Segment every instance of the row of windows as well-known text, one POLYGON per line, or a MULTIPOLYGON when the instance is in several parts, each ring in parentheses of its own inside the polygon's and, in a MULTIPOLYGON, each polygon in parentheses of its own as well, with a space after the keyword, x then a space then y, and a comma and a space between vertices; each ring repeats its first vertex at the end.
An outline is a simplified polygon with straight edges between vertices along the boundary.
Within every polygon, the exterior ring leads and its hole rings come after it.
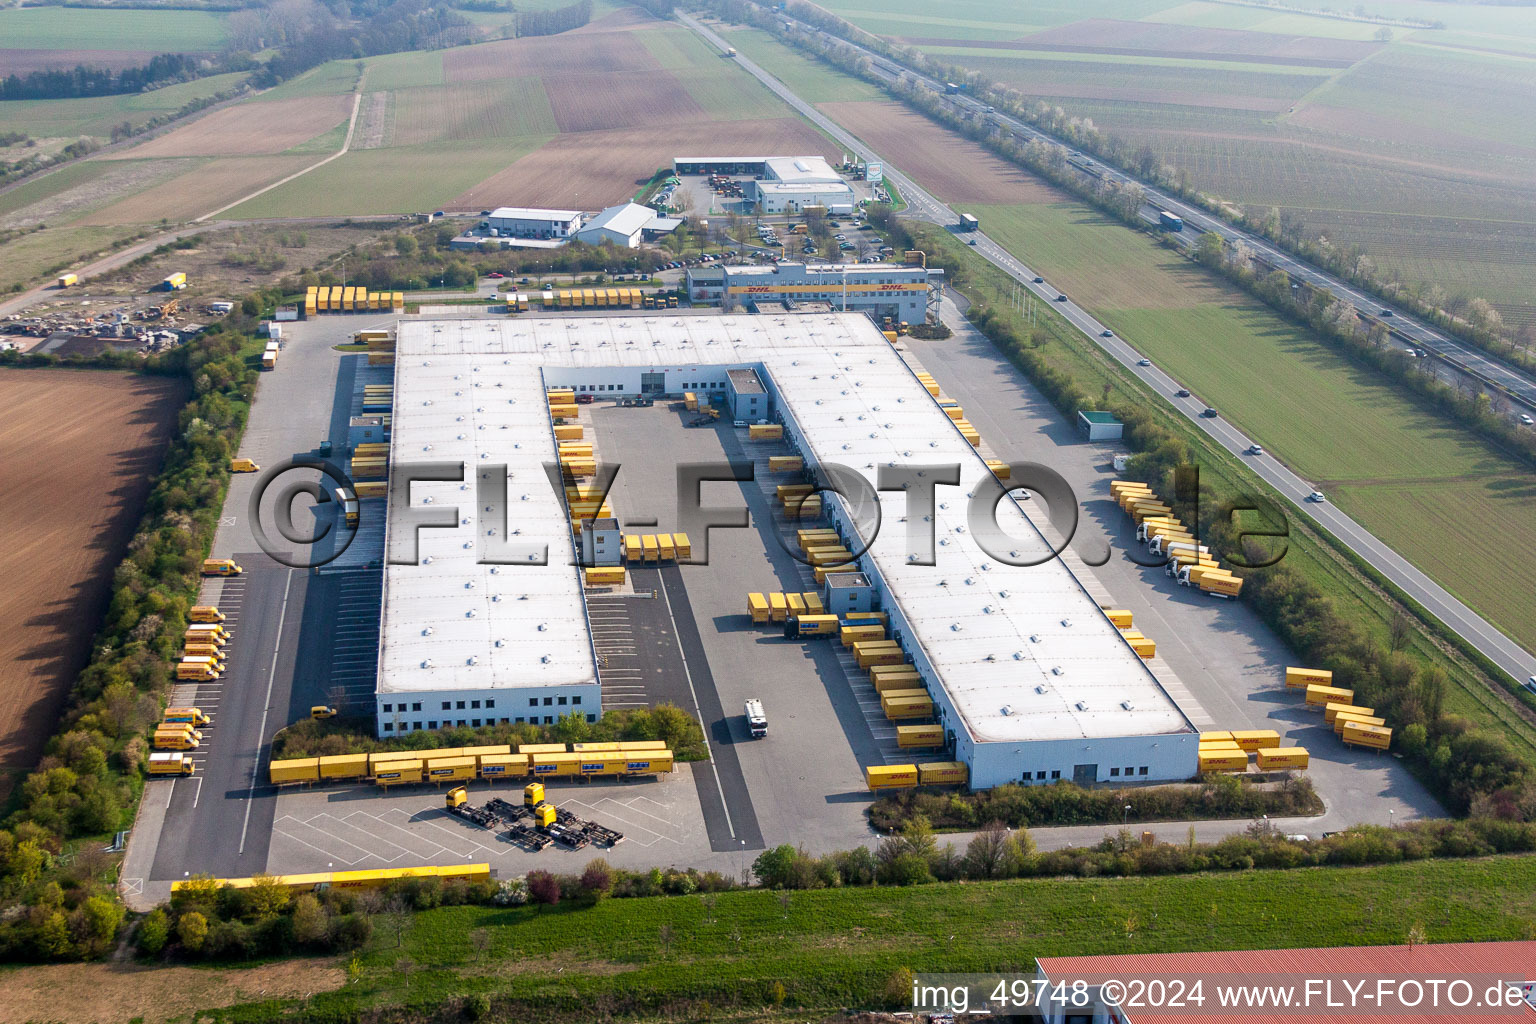
POLYGON ((725 382, 685 382, 679 386, 683 390, 706 390, 710 389, 723 390, 726 386, 725 382))
MULTIPOLYGON (((436 720, 405 722, 399 724, 399 732, 421 731, 422 729, 433 730, 452 727, 478 727, 497 724, 498 719, 492 718, 484 719, 475 718, 467 720, 436 720)), ((555 723, 555 716, 519 716, 514 718, 503 717, 499 719, 500 724, 522 724, 527 723, 551 725, 555 723)), ((390 733, 395 731, 395 722, 384 722, 381 727, 381 732, 390 733)), ((589 714, 585 717, 589 723, 594 723, 598 720, 596 714, 589 714)))
MULTIPOLYGON (((494 709, 496 705, 495 699, 473 700, 441 701, 441 710, 465 710, 467 703, 470 710, 487 709, 494 709)), ((422 702, 414 702, 407 707, 406 703, 395 704, 385 703, 381 705, 381 713, 403 712, 407 711, 420 712, 422 708, 422 702)), ((561 706, 567 706, 568 699, 565 695, 557 698, 545 697, 542 700, 544 706, 553 706, 556 702, 561 706)), ((582 705, 582 696, 569 697, 569 703, 572 707, 582 705)), ((529 698, 529 707, 536 707, 540 705, 540 698, 529 698)))
POLYGON ((1149 774, 1149 768, 1146 766, 1140 766, 1138 770, 1128 765, 1122 769, 1117 767, 1112 767, 1110 770, 1111 777, 1119 777, 1123 774, 1124 777, 1131 777, 1135 775, 1145 776, 1149 774))

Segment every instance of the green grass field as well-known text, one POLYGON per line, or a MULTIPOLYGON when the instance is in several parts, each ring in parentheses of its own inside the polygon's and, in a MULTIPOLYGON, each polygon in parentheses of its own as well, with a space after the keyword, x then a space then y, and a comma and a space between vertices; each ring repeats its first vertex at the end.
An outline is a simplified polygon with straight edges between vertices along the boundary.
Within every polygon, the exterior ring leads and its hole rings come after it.
POLYGON ((261 95, 262 101, 303 97, 346 94, 353 91, 358 81, 357 61, 332 61, 314 68, 261 95))
POLYGON ((129 227, 84 226, 65 226, 27 234, 0 245, 0 291, 7 290, 16 283, 27 283, 53 272, 50 268, 71 260, 72 254, 88 254, 104 249, 116 240, 133 234, 136 229, 129 227))
POLYGON ((37 138, 84 136, 109 137, 113 126, 126 121, 138 126, 157 115, 176 111, 192 100, 213 95, 237 85, 246 75, 240 73, 203 78, 144 93, 75 99, 11 101, 0 103, 0 131, 20 131, 37 138))
POLYGON ((535 135, 556 135, 559 131, 542 80, 531 77, 396 90, 393 97, 393 146, 407 146, 437 141, 464 142, 535 135))
POLYGON ((116 10, 41 6, 0 10, 0 39, 6 49, 141 51, 153 53, 214 51, 222 47, 227 37, 227 14, 184 10, 116 10))
POLYGON ((841 100, 873 100, 886 98, 885 94, 874 86, 845 76, 831 67, 809 59, 759 29, 732 29, 726 33, 732 44, 752 60, 780 79, 802 99, 813 104, 841 100))
POLYGON ((74 162, 55 172, 26 180, 15 188, 0 195, 0 225, 4 224, 5 216, 32 204, 56 195, 68 189, 88 183, 100 177, 111 169, 108 163, 97 161, 74 162))
POLYGON ((449 143, 375 150, 353 150, 341 158, 227 212, 232 219, 401 213, 415 212, 441 205, 549 140, 550 136, 530 136, 477 143, 449 143))
MULTIPOLYGON (((1420 924, 1432 942, 1513 940, 1529 935, 1536 908, 1536 858, 1499 858, 1400 865, 1130 879, 1042 880, 778 893, 754 891, 698 896, 608 900, 592 908, 442 908, 413 916, 398 947, 393 931, 381 929, 360 961, 357 981, 339 991, 315 995, 304 1004, 317 1018, 330 1019, 407 1003, 423 1010, 472 993, 485 993, 521 1020, 621 1018, 799 1020, 849 1007, 877 1007, 896 972, 975 972, 1009 970, 1032 973, 1035 959, 1044 956, 1405 943, 1409 928, 1420 924), (776 984, 783 986, 783 1008, 770 994, 776 984)), ((217 1013, 213 1020, 268 1021, 282 1012, 269 1003, 217 1013)))
POLYGON ((1216 284, 1181 257, 1075 203, 982 208, 978 213, 988 233, 1038 270, 1301 475, 1330 490, 1332 501, 1522 642, 1536 643, 1536 627, 1523 596, 1536 589, 1536 518, 1528 514, 1536 477, 1447 419, 1420 405, 1376 373, 1358 368, 1246 296, 1216 284), (1414 495, 1412 515, 1392 498, 1407 491, 1414 495), (1445 525, 1456 522, 1455 543, 1445 544, 1445 525))

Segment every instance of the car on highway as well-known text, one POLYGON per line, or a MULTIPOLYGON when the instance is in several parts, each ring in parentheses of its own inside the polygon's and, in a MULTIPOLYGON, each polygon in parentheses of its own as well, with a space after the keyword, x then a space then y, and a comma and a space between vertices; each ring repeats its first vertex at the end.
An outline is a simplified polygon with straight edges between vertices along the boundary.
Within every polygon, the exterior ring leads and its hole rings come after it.
POLYGON ((1205 418, 1217 418, 1219 415, 1215 409, 1207 406, 1200 415, 1205 418))
POLYGON ((973 247, 977 245, 977 240, 973 238, 968 240, 968 245, 973 246, 973 247))
POLYGON ((1039 276, 1035 276, 1033 279, 1033 282, 1038 284, 1043 283, 1043 277, 1039 276))
POLYGON ((1152 366, 1152 360, 1145 358, 1139 359, 1137 365, 1143 367, 1148 367, 1152 366))
POLYGON ((1112 330, 1106 329, 1101 332, 1101 337, 1109 338, 1114 336, 1112 330))
POLYGON ((1247 454, 1255 456, 1261 456, 1265 454, 1263 447, 1258 444, 1251 444, 1247 450, 1247 454))
POLYGON ((1055 301, 1060 302, 1067 302, 1067 297, 1063 294, 1058 294, 1055 299, 1055 301))
POLYGON ((1316 503, 1326 503, 1326 498, 1322 492, 1318 491, 1313 491, 1308 495, 1307 500, 1316 503))
POLYGON ((1186 388, 1180 388, 1175 392, 1175 396, 1181 398, 1186 398, 1191 397, 1191 392, 1186 388))
POLYGON ((1532 416, 1525 414, 1521 414, 1519 419, 1521 423, 1528 426, 1536 424, 1536 420, 1533 420, 1532 416))
POLYGON ((1390 317, 1394 315, 1392 310, 1383 308, 1379 310, 1379 316, 1384 317, 1390 317))

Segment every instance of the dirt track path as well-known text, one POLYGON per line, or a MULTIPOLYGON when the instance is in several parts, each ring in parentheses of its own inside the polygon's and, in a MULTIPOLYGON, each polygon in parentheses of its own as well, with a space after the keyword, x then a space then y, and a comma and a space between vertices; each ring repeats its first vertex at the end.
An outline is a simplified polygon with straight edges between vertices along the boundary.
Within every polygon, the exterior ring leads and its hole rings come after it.
POLYGON ((220 214, 296 179, 345 155, 350 149, 358 121, 358 117, 366 81, 366 70, 360 77, 353 93, 353 102, 346 136, 342 145, 338 151, 294 173, 194 219, 191 223, 200 224, 220 214))

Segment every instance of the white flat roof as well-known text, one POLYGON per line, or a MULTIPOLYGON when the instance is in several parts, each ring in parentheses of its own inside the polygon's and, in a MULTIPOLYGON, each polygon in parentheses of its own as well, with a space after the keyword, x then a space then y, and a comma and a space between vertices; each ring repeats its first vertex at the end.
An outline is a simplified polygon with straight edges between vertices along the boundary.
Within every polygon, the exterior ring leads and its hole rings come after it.
POLYGON ((786 181, 757 181, 753 182, 759 192, 772 195, 787 195, 814 194, 837 192, 852 195, 852 189, 846 182, 786 181))
POLYGON ((530 220, 567 222, 581 215, 580 211, 532 208, 508 207, 501 207, 492 211, 489 217, 497 219, 530 220))
POLYGON ((770 157, 765 160, 765 171, 781 182, 817 182, 822 181, 837 182, 842 180, 822 156, 817 155, 792 157, 770 157))
POLYGON ((605 209, 593 219, 585 224, 579 233, 604 229, 611 230, 623 235, 631 235, 647 226, 656 219, 655 211, 648 207, 632 203, 627 203, 605 209))
MULTIPOLYGON (((404 321, 398 326, 393 458, 459 460, 471 466, 498 460, 510 464, 509 503, 525 535, 550 538, 548 567, 478 567, 463 546, 481 527, 459 484, 416 485, 438 505, 455 504, 470 522, 457 531, 423 531, 422 553, 438 555, 429 573, 418 566, 387 566, 379 684, 381 690, 584 682, 594 678, 579 585, 564 540, 570 532, 540 463, 554 458, 539 367, 762 366, 817 460, 842 464, 874 481, 878 465, 895 462, 959 464, 961 484, 937 489, 937 565, 909 565, 901 495, 882 495, 884 527, 865 556, 877 567, 975 740, 997 742, 1151 735, 1191 731, 1187 720, 1066 565, 1054 557, 1032 567, 1000 562, 978 547, 966 518, 968 496, 990 477, 984 463, 866 316, 855 314, 697 317, 664 314, 645 316, 404 321), (426 657, 453 666, 456 682, 421 682, 438 674, 415 667, 426 657), (495 592, 528 599, 487 602, 495 592), (445 627, 421 637, 423 622, 445 627), (492 650, 501 668, 491 683, 492 650), (492 649, 492 638, 507 639, 509 647, 492 649), (464 666, 477 653, 482 664, 464 666)), ((1007 500, 998 506, 998 522, 1017 557, 1046 556, 1050 545, 1017 506, 1007 500)))

